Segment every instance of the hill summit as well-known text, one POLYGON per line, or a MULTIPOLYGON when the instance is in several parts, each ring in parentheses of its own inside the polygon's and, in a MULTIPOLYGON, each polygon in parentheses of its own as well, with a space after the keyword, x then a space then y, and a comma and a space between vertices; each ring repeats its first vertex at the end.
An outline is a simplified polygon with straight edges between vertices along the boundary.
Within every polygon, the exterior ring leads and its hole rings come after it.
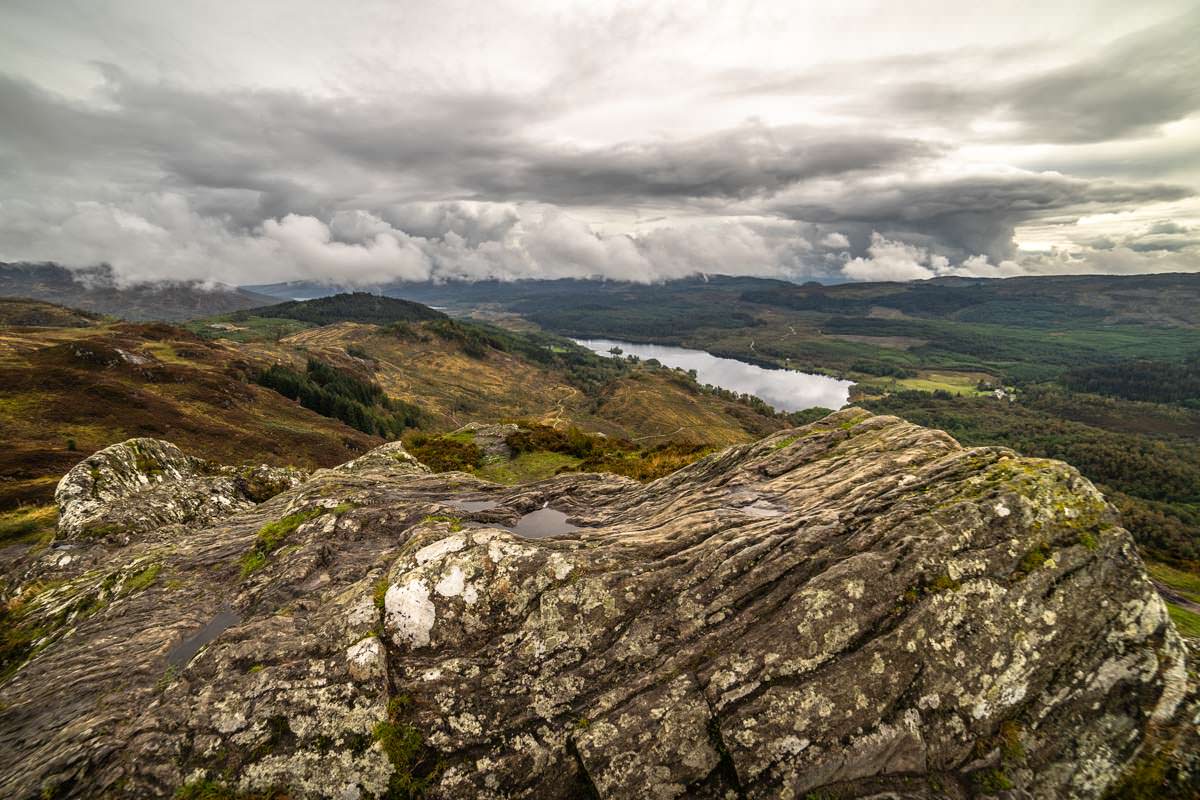
POLYGON ((233 317, 253 316, 269 318, 290 319, 317 325, 326 325, 341 322, 352 322, 364 324, 386 325, 398 322, 416 322, 445 319, 445 314, 416 302, 362 292, 353 292, 334 295, 308 300, 296 300, 247 310, 237 313, 233 317))
POLYGON ((58 487, 62 520, 76 520, 24 575, 13 603, 0 710, 0 793, 7 797, 702 797, 1096 797, 1172 780, 1186 797, 1195 753, 1196 698, 1181 643, 1126 534, 1092 485, 1064 463, 1020 457, 1003 448, 964 449, 947 434, 850 408, 811 424, 721 451, 647 485, 608 474, 571 474, 509 488, 456 473, 434 474, 394 442, 337 467, 277 480, 251 494, 231 472, 145 439, 116 445, 83 461, 58 487), (217 504, 198 515, 189 499, 206 490, 217 504))

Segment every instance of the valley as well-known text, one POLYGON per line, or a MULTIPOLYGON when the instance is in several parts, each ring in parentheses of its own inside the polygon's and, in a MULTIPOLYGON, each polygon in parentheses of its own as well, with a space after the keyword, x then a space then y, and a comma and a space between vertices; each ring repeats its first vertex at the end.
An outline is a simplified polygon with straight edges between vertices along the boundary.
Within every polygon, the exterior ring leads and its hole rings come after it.
POLYGON ((1102 486, 1125 515, 1125 520, 1147 555, 1193 570, 1200 569, 1200 357, 1200 275, 1170 274, 1132 277, 1082 276, 996 280, 944 279, 914 283, 795 284, 763 279, 714 276, 648 286, 570 280, 480 284, 390 285, 383 291, 441 305, 456 314, 486 317, 509 314, 560 335, 692 348, 750 364, 816 373, 853 381, 850 402, 948 430, 966 444, 1002 444, 1020 452, 1067 460, 1102 486))
MULTIPOLYGON (((6 316, 0 331, 0 432, 8 446, 0 459, 0 540, 20 546, 44 541, 53 528, 51 497, 58 478, 84 454, 130 437, 157 436, 231 464, 253 460, 309 469, 338 463, 406 430, 437 436, 476 421, 527 420, 552 425, 574 425, 616 441, 631 441, 648 454, 656 448, 679 446, 682 465, 713 448, 749 441, 789 424, 760 401, 707 391, 684 373, 651 365, 601 358, 567 340, 544 334, 521 334, 450 319, 423 306, 396 301, 383 317, 371 295, 360 295, 350 308, 330 311, 320 300, 299 313, 322 322, 348 317, 374 319, 387 325, 346 320, 323 325, 282 317, 236 316, 237 322, 201 320, 184 329, 161 323, 131 323, 71 313, 59 307, 33 301, 9 301, 0 305, 6 316), (261 383, 258 376, 272 367, 303 374, 311 361, 364 385, 373 385, 406 416, 387 432, 348 414, 319 413, 261 383)), ((535 453, 492 475, 510 481, 543 476, 581 461, 535 453)), ((286 307, 271 314, 298 313, 286 307)))

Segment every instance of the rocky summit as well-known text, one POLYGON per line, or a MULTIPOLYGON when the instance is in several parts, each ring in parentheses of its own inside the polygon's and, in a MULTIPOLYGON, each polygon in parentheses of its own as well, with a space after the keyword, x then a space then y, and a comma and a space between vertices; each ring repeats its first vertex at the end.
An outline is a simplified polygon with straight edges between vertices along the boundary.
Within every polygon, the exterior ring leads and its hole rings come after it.
POLYGON ((55 544, 10 582, 0 704, 0 797, 577 798, 1094 798, 1172 782, 1187 793, 1199 706, 1182 645, 1126 534, 1094 487, 1070 467, 997 448, 966 449, 942 432, 849 408, 813 424, 725 450, 648 485, 605 474, 565 474, 537 483, 505 488, 461 473, 432 474, 395 442, 311 476, 209 466, 164 442, 134 439, 88 458, 59 485, 61 527, 55 544))

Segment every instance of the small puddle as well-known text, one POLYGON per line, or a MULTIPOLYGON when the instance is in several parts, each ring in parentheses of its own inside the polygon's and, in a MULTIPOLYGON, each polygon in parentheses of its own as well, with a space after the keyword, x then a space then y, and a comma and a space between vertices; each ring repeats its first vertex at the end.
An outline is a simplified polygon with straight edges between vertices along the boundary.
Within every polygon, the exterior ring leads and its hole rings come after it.
POLYGON ((580 527, 566 522, 568 515, 563 512, 549 508, 542 508, 521 516, 511 531, 522 538, 543 538, 580 530, 580 527))
POLYGON ((206 645, 215 639, 228 628, 240 621, 240 616, 232 607, 225 605, 218 612, 204 627, 194 634, 184 639, 167 653, 167 662, 170 667, 177 669, 185 665, 206 645))
POLYGON ((744 506, 738 509, 743 513, 749 516, 761 518, 770 518, 782 516, 784 511, 760 500, 750 505, 744 506))
POLYGON ((475 512, 492 510, 500 506, 500 502, 489 500, 481 501, 448 501, 446 504, 458 510, 466 512, 475 512))

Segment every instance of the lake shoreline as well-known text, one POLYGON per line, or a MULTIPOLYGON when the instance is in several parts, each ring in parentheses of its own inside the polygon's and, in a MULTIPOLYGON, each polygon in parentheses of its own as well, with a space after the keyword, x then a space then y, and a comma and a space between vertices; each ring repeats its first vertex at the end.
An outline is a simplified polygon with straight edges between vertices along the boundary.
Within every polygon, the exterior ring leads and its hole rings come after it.
POLYGON ((655 343, 642 343, 604 338, 572 338, 574 342, 602 356, 613 357, 612 348, 618 348, 622 355, 633 355, 644 360, 655 360, 668 367, 695 371, 698 382, 738 393, 753 395, 780 411, 792 412, 814 407, 839 408, 847 404, 854 382, 830 376, 771 366, 763 366, 741 358, 732 358, 702 350, 655 343))

